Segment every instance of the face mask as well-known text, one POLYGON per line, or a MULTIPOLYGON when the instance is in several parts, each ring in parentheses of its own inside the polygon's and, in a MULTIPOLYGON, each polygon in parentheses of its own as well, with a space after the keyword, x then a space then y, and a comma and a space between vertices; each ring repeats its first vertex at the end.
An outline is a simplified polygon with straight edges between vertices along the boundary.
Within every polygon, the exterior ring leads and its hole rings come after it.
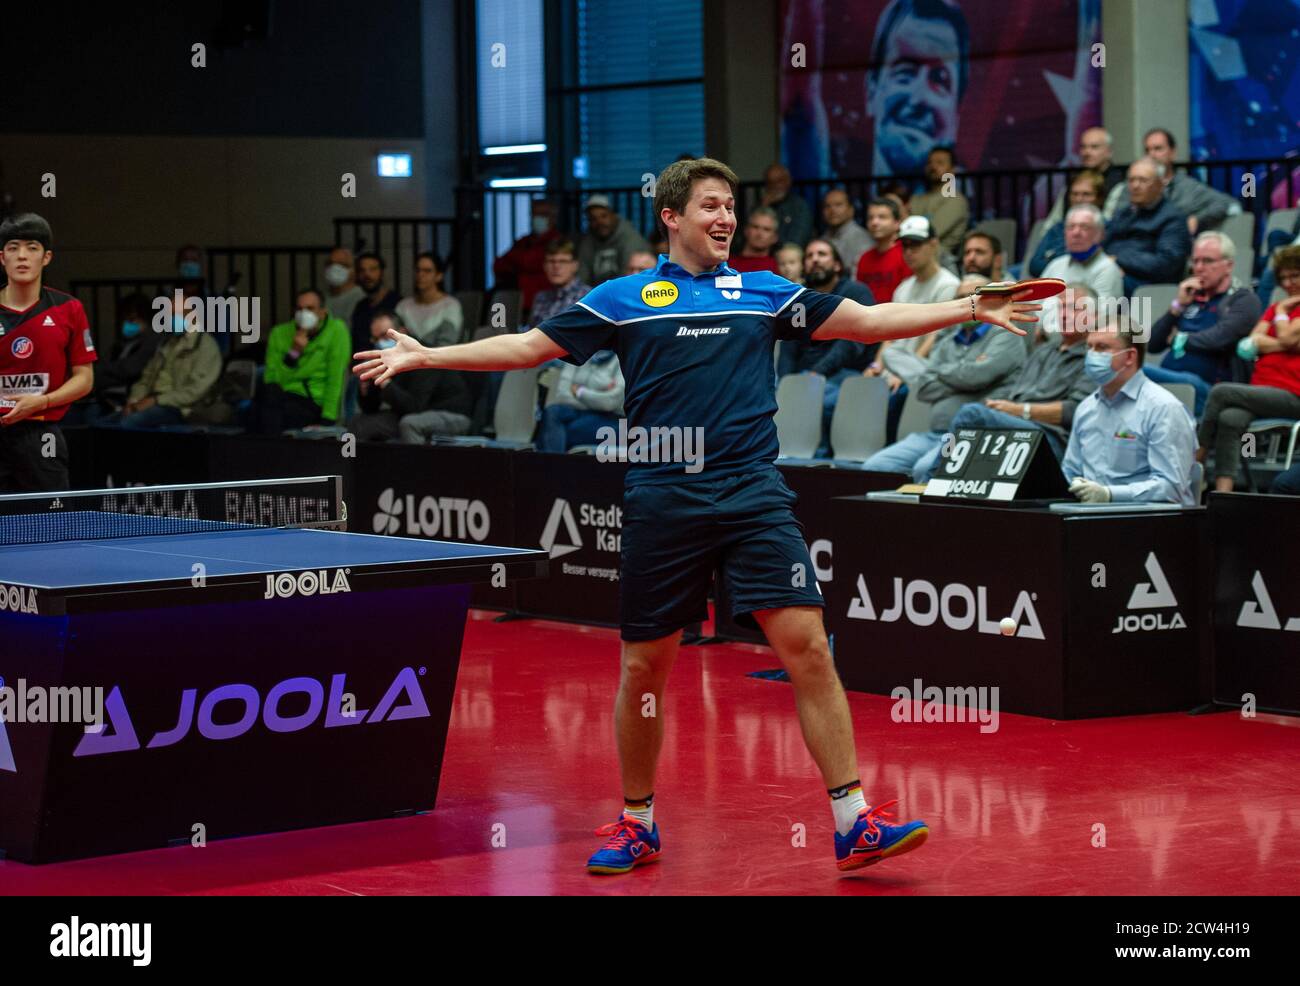
POLYGON ((1115 354, 1108 352, 1097 352, 1090 349, 1085 355, 1085 373, 1100 387, 1104 387, 1115 379, 1119 372, 1112 367, 1112 359, 1115 354))
POLYGON ((327 284, 332 287, 337 287, 341 286, 347 282, 351 273, 350 269, 346 265, 332 263, 327 266, 324 271, 324 279, 327 284))
POLYGON ((124 321, 122 324, 122 336, 127 339, 133 338, 141 332, 142 325, 139 321, 124 321))
POLYGON ((1077 263, 1085 263, 1099 250, 1100 243, 1094 245, 1087 250, 1082 252, 1078 252, 1070 251, 1070 255, 1077 263))
POLYGON ((319 320, 316 314, 309 310, 303 309, 297 311, 295 317, 295 322, 299 328, 309 332, 317 327, 319 320))
POLYGON ((200 263, 196 261, 183 261, 178 264, 178 272, 180 277, 184 279, 197 279, 201 277, 202 272, 200 263))
POLYGON ((375 344, 377 349, 384 350, 392 348, 397 345, 397 340, 385 337, 379 340, 375 344))
POLYGON ((184 315, 180 314, 174 314, 172 321, 172 329, 173 333, 180 334, 186 332, 186 320, 184 315))
POLYGON ((550 231, 551 227, 551 223, 550 219, 544 216, 535 216, 531 218, 531 228, 534 235, 542 235, 550 231))

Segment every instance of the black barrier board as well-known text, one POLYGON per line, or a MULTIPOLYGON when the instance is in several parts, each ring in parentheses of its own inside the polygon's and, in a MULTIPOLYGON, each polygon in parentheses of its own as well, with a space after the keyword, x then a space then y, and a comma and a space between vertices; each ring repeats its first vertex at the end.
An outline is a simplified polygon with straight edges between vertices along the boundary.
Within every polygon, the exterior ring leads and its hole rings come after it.
POLYGON ((1061 719, 1190 709, 1200 699, 1200 675, 1206 653, 1197 552, 1204 511, 1193 510, 1163 514, 1076 516, 1043 510, 887 502, 853 498, 832 500, 832 525, 836 548, 835 579, 827 588, 828 622, 834 633, 836 664, 847 687, 886 695, 917 680, 942 688, 997 688, 1001 710, 1061 719), (1013 622, 1008 635, 1000 624, 1005 617, 1013 622))
MULTIPOLYGON (((387 443, 359 443, 354 494, 349 501, 349 531, 456 542, 516 546, 513 469, 514 457, 534 454, 491 448, 458 448, 387 443)), ((508 611, 517 609, 514 579, 502 585, 488 582, 475 585, 471 597, 473 606, 508 611)))
POLYGON ((522 582, 518 587, 518 606, 520 613, 605 625, 619 624, 619 582, 623 487, 627 464, 600 461, 593 456, 538 453, 520 453, 514 461, 516 528, 512 547, 542 547, 550 556, 550 578, 522 582))
POLYGON ((1254 709, 1300 715, 1300 500, 1293 497, 1246 494, 1211 494, 1208 505, 1214 555, 1214 590, 1213 623, 1214 673, 1213 696, 1216 702, 1242 707, 1253 700, 1254 709))

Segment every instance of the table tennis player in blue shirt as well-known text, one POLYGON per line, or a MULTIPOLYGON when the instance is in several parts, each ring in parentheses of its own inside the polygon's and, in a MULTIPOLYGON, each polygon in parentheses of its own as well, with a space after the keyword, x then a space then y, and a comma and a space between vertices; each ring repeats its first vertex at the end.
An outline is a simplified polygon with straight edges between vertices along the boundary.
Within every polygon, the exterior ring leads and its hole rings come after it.
POLYGON ((618 821, 597 830, 609 840, 587 863, 592 873, 623 873, 658 858, 664 849, 653 815, 656 764, 663 737, 662 694, 684 627, 705 618, 707 595, 715 568, 726 579, 736 618, 756 620, 790 675, 806 742, 832 799, 837 866, 846 872, 919 847, 929 835, 924 822, 890 823, 889 802, 869 807, 862 793, 849 708, 832 660, 822 621, 822 600, 800 526, 791 511, 796 498, 773 465, 778 452, 773 357, 774 341, 848 339, 865 344, 917 335, 973 319, 1024 334, 1016 323, 1033 323, 1038 306, 1016 296, 981 296, 930 304, 888 304, 866 307, 848 299, 805 289, 769 272, 738 274, 726 264, 736 227, 737 176, 722 162, 704 158, 674 162, 657 179, 654 208, 669 234, 669 251, 652 270, 605 282, 569 309, 525 333, 496 336, 466 344, 429 350, 405 335, 391 349, 358 353, 354 373, 376 381, 414 369, 508 370, 535 366, 556 357, 580 364, 602 348, 617 351, 626 381, 626 423, 604 443, 628 462, 621 547, 621 676, 615 716, 625 807, 618 821), (642 715, 646 694, 654 695, 659 715, 642 715))

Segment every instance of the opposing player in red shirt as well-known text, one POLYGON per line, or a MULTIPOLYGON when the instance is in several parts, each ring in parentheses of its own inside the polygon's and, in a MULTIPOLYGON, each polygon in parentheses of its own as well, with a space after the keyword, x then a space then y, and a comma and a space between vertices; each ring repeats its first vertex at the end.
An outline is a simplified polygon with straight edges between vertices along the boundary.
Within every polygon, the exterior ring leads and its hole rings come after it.
POLYGON ((91 391, 93 383, 94 342, 83 307, 76 298, 43 286, 43 271, 53 258, 51 226, 41 217, 31 213, 14 216, 0 224, 0 258, 9 282, 0 292, 0 492, 41 492, 69 489, 67 445, 56 423, 64 417, 68 406, 91 391))

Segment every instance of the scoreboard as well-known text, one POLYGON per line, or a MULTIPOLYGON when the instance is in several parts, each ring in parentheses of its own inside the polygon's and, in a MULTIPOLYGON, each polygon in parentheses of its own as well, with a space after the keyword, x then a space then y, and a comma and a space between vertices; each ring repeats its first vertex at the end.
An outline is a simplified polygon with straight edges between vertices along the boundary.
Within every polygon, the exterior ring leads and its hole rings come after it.
POLYGON ((975 429, 956 429, 944 436, 939 464, 922 497, 927 500, 971 500, 992 504, 1017 501, 1061 498, 1068 495, 1068 486, 1042 431, 1036 428, 1014 429, 975 429))

